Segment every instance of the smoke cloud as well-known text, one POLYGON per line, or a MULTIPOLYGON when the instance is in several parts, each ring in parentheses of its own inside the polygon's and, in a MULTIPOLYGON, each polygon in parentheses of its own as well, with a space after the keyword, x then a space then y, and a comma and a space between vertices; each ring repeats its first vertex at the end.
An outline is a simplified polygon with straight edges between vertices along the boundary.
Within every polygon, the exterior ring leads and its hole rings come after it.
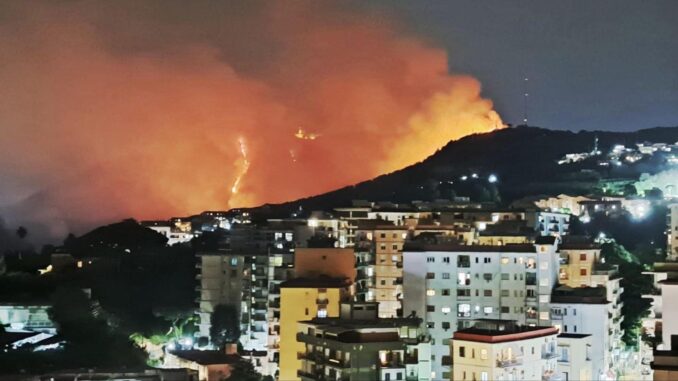
POLYGON ((372 13, 358 12, 322 2, 174 2, 170 1, 62 2, 11 1, 0 4, 0 180, 0 211, 12 225, 44 223, 47 235, 61 238, 70 231, 123 217, 156 218, 295 199, 365 180, 422 160, 452 139, 503 127, 489 100, 482 98, 480 82, 470 77, 448 74, 446 52, 405 33, 396 23, 372 13))

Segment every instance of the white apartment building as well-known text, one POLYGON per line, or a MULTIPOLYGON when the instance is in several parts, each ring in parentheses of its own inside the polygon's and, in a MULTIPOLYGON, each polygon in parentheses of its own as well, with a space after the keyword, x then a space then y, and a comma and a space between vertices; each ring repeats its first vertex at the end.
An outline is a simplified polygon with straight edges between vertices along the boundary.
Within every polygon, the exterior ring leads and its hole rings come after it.
POLYGON ((497 320, 479 320, 475 326, 458 331, 454 333, 451 349, 454 367, 453 374, 449 379, 456 381, 523 380, 541 380, 545 381, 556 380, 557 372, 557 330, 553 327, 534 327, 518 325, 511 321, 497 320))
POLYGON ((591 348, 590 355, 592 362, 592 377, 596 380, 616 380, 616 372, 620 367, 619 360, 622 344, 621 339, 623 332, 619 326, 623 318, 621 311, 622 304, 619 298, 621 294, 617 281, 610 284, 610 288, 601 287, 593 288, 571 288, 564 286, 554 291, 551 302, 551 323, 564 334, 591 334, 591 348), (616 290, 611 287, 617 286, 616 290))
POLYGON ((592 200, 583 196, 571 196, 564 194, 560 194, 560 195, 537 200, 533 203, 539 208, 571 214, 577 216, 581 216, 584 210, 579 203, 582 201, 588 201, 592 200))
POLYGON ((673 262, 671 263, 655 263, 654 267, 655 279, 663 279, 658 281, 660 289, 659 307, 655 317, 658 321, 657 327, 661 334, 661 342, 653 352, 653 358, 650 364, 653 372, 654 380, 665 381, 675 380, 678 376, 678 306, 674 302, 678 297, 678 263, 673 262))
POLYGON ((540 237, 535 244, 521 245, 483 246, 470 245, 466 246, 443 244, 407 244, 403 254, 403 316, 415 315, 423 318, 432 339, 432 369, 435 380, 449 379, 451 372, 450 365, 449 340, 456 330, 468 327, 477 319, 497 319, 512 320, 523 325, 550 325, 550 299, 551 291, 557 280, 558 268, 558 256, 556 252, 556 240, 552 237, 540 237))
POLYGON ((592 335, 588 334, 562 333, 557 336, 557 347, 558 358, 557 379, 560 381, 586 381, 593 380, 592 372, 593 364, 591 355, 592 347, 592 335))
POLYGON ((678 204, 671 204, 669 208, 667 219, 667 259, 673 261, 678 260, 678 204))

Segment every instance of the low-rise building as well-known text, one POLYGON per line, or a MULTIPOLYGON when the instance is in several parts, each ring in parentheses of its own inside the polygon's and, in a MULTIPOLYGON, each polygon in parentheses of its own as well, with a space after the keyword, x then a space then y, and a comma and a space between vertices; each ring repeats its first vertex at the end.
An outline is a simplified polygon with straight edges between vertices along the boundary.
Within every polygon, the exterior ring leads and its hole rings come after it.
POLYGON ((303 344, 303 349, 298 355, 302 363, 298 374, 303 381, 320 380, 364 381, 398 380, 417 381, 430 380, 430 344, 421 329, 421 318, 378 318, 378 305, 373 302, 342 302, 340 316, 335 318, 316 318, 298 323, 297 340, 303 344))
POLYGON ((609 380, 616 379, 616 374, 621 365, 619 360, 621 352, 623 331, 620 325, 623 318, 621 311, 622 304, 614 290, 609 290, 604 287, 573 288, 566 286, 561 286, 553 292, 551 299, 551 314, 552 324, 565 334, 586 334, 591 335, 591 342, 592 378, 598 380, 609 380))
POLYGON ((296 354, 304 350, 304 344, 297 341, 297 322, 306 321, 313 318, 339 317, 340 302, 349 299, 351 282, 349 278, 339 278, 319 277, 317 278, 298 278, 287 280, 280 285, 281 297, 280 315, 279 370, 279 380, 291 381, 299 380, 298 372, 301 368, 301 361, 296 354))
POLYGON ((450 348, 452 354, 453 374, 449 379, 454 381, 475 380, 483 381, 494 380, 555 380, 557 375, 557 329, 553 327, 527 326, 519 325, 512 321, 496 320, 479 320, 474 326, 460 330, 454 333, 450 348))
POLYGON ((588 334, 564 333, 560 333, 557 338, 558 350, 558 366, 557 373, 559 381, 586 381, 593 380, 592 375, 593 364, 591 355, 592 347, 592 335, 588 334))
POLYGON ((678 260, 678 204, 673 204, 668 207, 667 226, 667 259, 673 261, 678 260))
POLYGON ((236 354, 228 354, 222 351, 196 350, 179 350, 170 352, 166 354, 165 365, 171 368, 183 368, 197 371, 198 375, 198 381, 219 381, 229 379, 234 365, 242 358, 236 354))

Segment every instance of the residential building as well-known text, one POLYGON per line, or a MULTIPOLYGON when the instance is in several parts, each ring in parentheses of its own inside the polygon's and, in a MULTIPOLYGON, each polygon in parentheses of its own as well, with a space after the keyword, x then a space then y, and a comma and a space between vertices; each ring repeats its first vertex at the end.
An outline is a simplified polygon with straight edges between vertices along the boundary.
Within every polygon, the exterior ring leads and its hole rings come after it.
POLYGON ((197 371, 185 368, 169 369, 164 369, 150 368, 138 370, 132 370, 122 367, 119 369, 110 369, 104 370, 84 369, 60 371, 56 371, 42 374, 31 379, 42 381, 60 380, 61 381, 95 381, 99 380, 118 381, 127 381, 131 380, 146 381, 200 381, 197 371))
POLYGON ((422 317, 432 340, 432 369, 435 380, 449 379, 451 373, 448 341, 456 330, 472 326, 475 319, 499 319, 512 320, 522 325, 550 325, 550 299, 551 291, 557 280, 558 268, 558 257, 556 251, 556 239, 552 237, 539 237, 534 244, 494 246, 408 243, 403 254, 403 282, 404 288, 403 315, 422 317))
POLYGON ((592 335, 588 334, 564 333, 560 333, 557 338, 558 351, 557 378, 560 381, 588 381, 594 379, 592 373, 593 365, 591 353, 592 351, 592 335))
POLYGON ((360 300, 378 301, 379 305, 379 316, 383 318, 400 316, 402 305, 402 252, 405 242, 409 240, 423 240, 427 239, 446 240, 463 244, 472 244, 475 238, 475 229, 453 225, 421 224, 414 220, 409 220, 409 225, 386 225, 370 221, 359 224, 355 249, 356 253, 362 253, 369 251, 370 264, 362 269, 359 281, 359 288, 366 291, 366 296, 360 300), (371 286, 363 285, 364 282, 369 282, 371 286))
POLYGON ((376 227, 373 234, 375 264, 374 269, 375 280, 373 293, 375 301, 379 302, 379 317, 396 317, 401 307, 400 300, 402 296, 402 251, 404 243, 408 236, 408 228, 404 226, 387 226, 384 225, 376 227))
POLYGON ((678 261, 678 204, 673 204, 668 207, 667 226, 667 259, 671 261, 678 261))
POLYGON ((453 374, 449 379, 454 381, 475 380, 481 381, 498 380, 554 380, 557 373, 557 329, 553 327, 529 326, 519 325, 512 321, 500 320, 478 320, 474 326, 454 332, 453 339, 450 345, 450 354, 452 352, 453 374))
POLYGON ((52 334, 56 334, 56 327, 53 321, 50 319, 48 311, 51 307, 50 303, 46 301, 35 301, 30 302, 4 303, 0 304, 0 325, 4 326, 7 330, 19 331, 42 332, 52 334))
POLYGON ((378 305, 374 302, 342 302, 340 316, 335 318, 316 318, 298 323, 297 340, 303 344, 303 350, 298 354, 301 361, 301 368, 298 373, 302 381, 321 380, 362 381, 400 380, 415 381, 430 380, 430 344, 421 329, 421 318, 378 318, 378 305))
POLYGON ((584 210, 582 216, 586 216, 588 218, 596 214, 601 214, 612 217, 617 217, 623 214, 622 202, 618 199, 603 199, 599 200, 595 200, 585 201, 580 202, 580 204, 584 210))
POLYGON ((296 248, 294 259, 295 276, 311 278, 321 276, 347 278, 352 280, 356 278, 356 274, 354 250, 350 248, 296 248))
POLYGON ((171 246, 179 243, 183 243, 191 241, 195 235, 191 232, 190 223, 189 221, 187 227, 182 223, 181 219, 177 221, 144 221, 140 222, 141 225, 153 230, 167 238, 167 245, 171 246))
POLYGON ((342 208, 335 208, 334 210, 341 221, 342 220, 346 222, 346 247, 354 247, 356 231, 358 228, 358 222, 360 221, 369 219, 368 213, 371 211, 371 207, 344 207, 342 208))
POLYGON ((591 335, 591 342, 592 378, 598 380, 609 380, 616 379, 616 372, 620 367, 619 359, 622 346, 621 338, 623 334, 620 324, 623 318, 621 311, 622 304, 617 295, 621 295, 621 290, 616 291, 602 286, 573 288, 566 286, 562 286, 554 290, 551 300, 551 314, 552 324, 563 333, 587 334, 591 335))
POLYGON ((618 278, 616 267, 605 263, 601 256, 601 246, 585 237, 569 237, 559 247, 560 258, 559 281, 560 285, 566 285, 572 287, 597 287, 599 284, 607 288, 608 282, 618 278))
POLYGON ((195 289, 200 293, 197 299, 198 307, 196 313, 199 318, 198 328, 200 336, 210 337, 211 316, 217 306, 221 304, 228 304, 237 306, 240 315, 245 264, 244 255, 232 254, 222 251, 199 253, 196 265, 200 273, 196 275, 199 284, 195 289))
POLYGON ((553 236, 560 237, 569 234, 569 226, 570 214, 561 212, 553 211, 541 210, 539 211, 533 211, 526 213, 527 226, 532 227, 539 235, 546 236, 553 236))
POLYGON ((582 196, 571 196, 564 194, 557 195, 559 196, 545 198, 534 201, 534 205, 541 209, 560 212, 570 214, 577 216, 581 216, 584 210, 580 203, 583 201, 589 201, 592 199, 582 196))
POLYGON ((228 354, 222 351, 196 350, 179 350, 166 353, 165 366, 172 368, 182 368, 197 371, 198 375, 197 381, 218 381, 230 379, 234 364, 241 360, 240 356, 236 354, 228 354))
POLYGON ((313 318, 339 317, 340 303, 349 298, 351 282, 349 278, 339 278, 319 277, 317 278, 296 278, 285 281, 280 286, 281 298, 280 311, 279 374, 278 379, 288 381, 299 380, 298 372, 301 368, 301 361, 296 354, 302 352, 305 348, 304 344, 297 341, 297 324, 301 321, 306 321, 313 318))
POLYGON ((655 325, 655 334, 657 338, 661 337, 661 341, 657 345, 652 354, 653 360, 649 363, 653 373, 654 380, 665 381, 678 379, 678 306, 672 302, 678 298, 678 263, 672 262, 667 263, 655 263, 654 267, 655 279, 659 279, 658 284, 660 288, 660 295, 657 299, 659 305, 654 305, 656 322, 655 325))

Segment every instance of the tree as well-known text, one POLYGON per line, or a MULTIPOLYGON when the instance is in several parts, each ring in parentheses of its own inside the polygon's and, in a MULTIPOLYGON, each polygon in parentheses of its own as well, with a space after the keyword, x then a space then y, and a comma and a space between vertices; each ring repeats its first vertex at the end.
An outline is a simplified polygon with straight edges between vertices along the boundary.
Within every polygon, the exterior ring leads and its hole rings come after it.
POLYGON ((249 360, 243 359, 233 365, 233 368, 229 380, 246 381, 263 381, 262 375, 255 370, 253 365, 249 360))
POLYGON ((637 256, 627 250, 621 245, 614 241, 610 241, 602 245, 601 252, 601 256, 605 259, 606 263, 619 265, 619 273, 621 277, 620 285, 625 289, 621 296, 621 301, 623 302, 622 313, 624 319, 621 324, 624 334, 621 340, 628 346, 633 347, 637 347, 638 343, 638 337, 641 330, 641 322, 642 318, 648 315, 651 304, 649 300, 643 297, 642 295, 651 293, 654 286, 651 279, 642 272, 647 270, 640 262, 637 256))
POLYGON ((322 234, 316 234, 312 236, 307 240, 307 247, 312 248, 334 248, 337 240, 335 238, 326 236, 322 234))
POLYGON ((16 232, 17 236, 21 239, 23 239, 27 236, 28 232, 26 228, 22 226, 20 226, 17 230, 16 232))
POLYGON ((233 343, 237 342, 240 336, 240 323, 237 309, 234 305, 224 304, 216 306, 211 316, 210 336, 213 343, 220 348, 222 348, 227 344, 233 343))

